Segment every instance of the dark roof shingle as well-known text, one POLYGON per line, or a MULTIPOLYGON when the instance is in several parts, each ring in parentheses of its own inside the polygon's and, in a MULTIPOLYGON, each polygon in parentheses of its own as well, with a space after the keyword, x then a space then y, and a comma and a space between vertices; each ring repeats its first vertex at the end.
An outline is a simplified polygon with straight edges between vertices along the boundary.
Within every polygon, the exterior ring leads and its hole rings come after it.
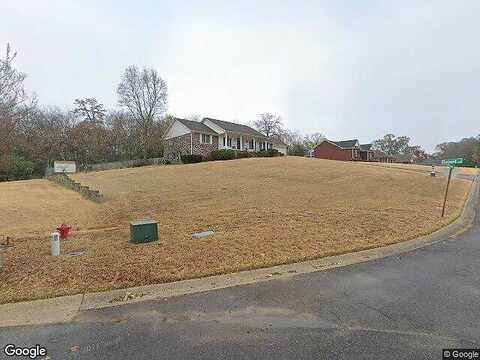
POLYGON ((361 144, 360 146, 361 150, 368 151, 370 151, 372 147, 372 144, 361 144))
POLYGON ((210 134, 217 134, 214 130, 204 124, 200 122, 194 121, 178 118, 175 119, 177 120, 191 130, 195 132, 198 132, 210 134))
POLYGON ((356 139, 351 139, 353 140, 335 141, 330 141, 333 143, 338 146, 342 148, 351 148, 355 146, 355 144, 359 141, 356 139))
POLYGON ((254 129, 248 126, 225 121, 211 118, 205 118, 201 121, 208 120, 212 122, 223 129, 229 132, 233 132, 260 137, 266 138, 266 136, 254 129))

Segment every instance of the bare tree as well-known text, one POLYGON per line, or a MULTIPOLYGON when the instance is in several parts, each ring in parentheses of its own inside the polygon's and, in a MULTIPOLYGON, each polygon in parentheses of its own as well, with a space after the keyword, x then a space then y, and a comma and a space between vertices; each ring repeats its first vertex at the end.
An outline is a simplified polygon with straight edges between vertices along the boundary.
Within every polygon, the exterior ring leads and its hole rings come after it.
POLYGON ((284 130, 282 121, 280 116, 270 113, 264 113, 259 115, 259 119, 254 122, 254 127, 259 131, 266 135, 267 137, 271 137, 271 136, 280 138, 283 134, 284 130))
MULTIPOLYGON (((13 62, 16 57, 16 52, 12 52, 9 44, 7 44, 5 57, 0 59, 0 173, 6 169, 9 165, 14 152, 14 148, 17 140, 17 134, 18 122, 27 115, 29 108, 27 102, 28 98, 24 89, 24 81, 26 77, 25 73, 20 72, 13 66, 13 62)), ((32 99, 32 105, 35 105, 34 99, 32 99)))
POLYGON ((23 84, 26 77, 24 73, 20 72, 13 67, 13 62, 17 55, 16 51, 12 53, 9 43, 7 45, 5 58, 0 58, 0 113, 4 116, 12 116, 12 113, 21 105, 27 101, 27 96, 23 84))
POLYGON ((308 152, 312 150, 325 139, 325 135, 322 133, 316 132, 311 134, 305 135, 304 140, 304 144, 308 152))
POLYGON ((93 163, 106 161, 108 154, 108 135, 104 126, 97 122, 82 121, 82 122, 76 125, 72 132, 70 139, 71 145, 75 155, 76 160, 85 166, 85 165, 93 163))
POLYGON ((131 160, 136 158, 142 154, 141 147, 138 140, 136 122, 128 112, 120 111, 111 111, 107 114, 106 121, 106 125, 109 131, 110 156, 112 161, 119 160, 131 160))
POLYGON ((127 67, 118 86, 117 91, 119 99, 118 100, 120 106, 129 111, 132 117, 138 125, 143 149, 143 156, 146 158, 151 145, 152 131, 155 121, 159 119, 165 112, 167 107, 167 87, 166 83, 159 75, 156 70, 144 67, 141 71, 137 66, 132 66, 127 67))
POLYGON ((93 122, 103 122, 106 114, 106 111, 103 104, 99 103, 95 98, 86 98, 84 99, 75 99, 74 103, 75 107, 73 111, 74 115, 82 117, 84 121, 93 122))
POLYGON ((54 160, 70 159, 71 155, 70 138, 71 131, 74 127, 74 120, 71 112, 52 107, 43 109, 37 108, 31 110, 26 118, 22 119, 19 123, 17 130, 16 146, 22 149, 22 153, 29 159, 34 159, 38 167, 52 166, 54 160))

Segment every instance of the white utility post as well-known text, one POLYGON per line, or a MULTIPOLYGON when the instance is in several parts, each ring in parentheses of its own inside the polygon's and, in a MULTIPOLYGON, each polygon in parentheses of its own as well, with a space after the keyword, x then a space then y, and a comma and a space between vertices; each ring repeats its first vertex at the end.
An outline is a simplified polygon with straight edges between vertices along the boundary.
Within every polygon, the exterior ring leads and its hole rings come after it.
POLYGON ((59 256, 60 254, 60 234, 57 232, 55 232, 50 235, 52 235, 51 242, 51 255, 54 256, 59 256))

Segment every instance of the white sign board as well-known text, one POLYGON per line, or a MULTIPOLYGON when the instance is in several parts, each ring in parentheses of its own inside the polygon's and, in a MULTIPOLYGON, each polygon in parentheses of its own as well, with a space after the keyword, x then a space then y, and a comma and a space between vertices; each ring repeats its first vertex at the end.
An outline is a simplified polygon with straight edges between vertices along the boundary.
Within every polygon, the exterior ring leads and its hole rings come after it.
POLYGON ((57 173, 75 173, 76 171, 76 165, 75 161, 55 161, 54 164, 54 172, 57 173))

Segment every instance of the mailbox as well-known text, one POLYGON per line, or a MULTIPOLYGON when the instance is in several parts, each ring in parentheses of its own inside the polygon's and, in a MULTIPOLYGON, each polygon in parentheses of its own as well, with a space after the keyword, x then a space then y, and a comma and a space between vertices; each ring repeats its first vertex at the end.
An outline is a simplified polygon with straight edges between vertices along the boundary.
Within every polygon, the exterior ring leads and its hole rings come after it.
POLYGON ((131 234, 130 242, 137 244, 150 242, 159 240, 158 233, 158 225, 156 221, 150 220, 139 220, 137 221, 130 222, 130 236, 131 234))

